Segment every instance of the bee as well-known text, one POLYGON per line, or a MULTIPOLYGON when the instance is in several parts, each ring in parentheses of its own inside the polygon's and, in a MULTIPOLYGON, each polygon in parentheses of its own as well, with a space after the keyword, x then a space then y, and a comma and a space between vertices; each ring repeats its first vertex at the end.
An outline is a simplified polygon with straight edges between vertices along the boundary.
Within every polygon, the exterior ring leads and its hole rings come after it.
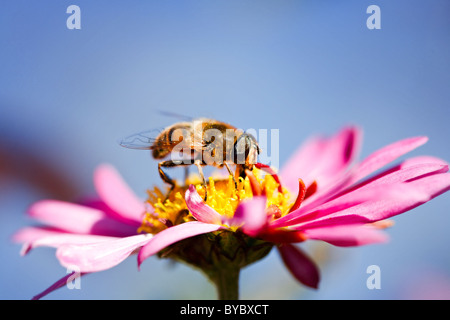
POLYGON ((236 188, 239 177, 246 178, 246 170, 252 170, 255 165, 274 175, 270 167, 257 162, 257 158, 260 151, 258 144, 254 136, 226 123, 212 119, 204 118, 199 118, 191 121, 181 121, 165 128, 154 137, 150 137, 148 133, 155 135, 155 131, 137 134, 122 140, 121 145, 128 148, 150 150, 152 157, 156 160, 163 160, 158 163, 158 171, 162 180, 171 186, 168 195, 176 187, 176 182, 165 172, 166 168, 195 165, 202 180, 205 193, 205 201, 207 197, 206 179, 202 167, 213 166, 219 168, 225 167, 233 178, 236 188), (235 173, 231 170, 230 165, 235 165, 235 173), (169 155, 173 155, 170 160, 165 160, 169 155))

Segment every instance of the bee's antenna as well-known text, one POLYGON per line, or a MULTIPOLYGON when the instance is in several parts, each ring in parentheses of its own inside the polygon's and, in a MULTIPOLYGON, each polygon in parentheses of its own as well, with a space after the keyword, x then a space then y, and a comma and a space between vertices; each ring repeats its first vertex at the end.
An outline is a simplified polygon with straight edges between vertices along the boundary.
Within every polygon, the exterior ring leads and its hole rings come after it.
POLYGON ((179 120, 192 121, 194 120, 194 118, 190 116, 180 114, 168 111, 160 110, 158 110, 159 113, 166 116, 174 118, 178 118, 179 120))

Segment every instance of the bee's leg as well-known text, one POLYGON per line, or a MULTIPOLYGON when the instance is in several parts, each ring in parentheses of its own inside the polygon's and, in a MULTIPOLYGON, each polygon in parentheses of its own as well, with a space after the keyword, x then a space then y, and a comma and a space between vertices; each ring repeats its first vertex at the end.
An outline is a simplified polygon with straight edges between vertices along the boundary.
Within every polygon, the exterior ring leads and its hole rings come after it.
POLYGON ((201 166, 202 162, 198 160, 195 160, 194 163, 197 166, 198 170, 203 182, 203 185, 205 192, 204 200, 206 201, 207 199, 207 186, 205 177, 203 173, 202 167, 201 166))
POLYGON ((231 170, 227 162, 224 162, 224 164, 226 167, 229 173, 232 176, 235 186, 236 191, 238 187, 237 182, 235 176, 231 170))
POLYGON ((170 160, 167 161, 163 161, 159 163, 158 164, 158 171, 160 176, 163 181, 171 185, 171 187, 166 197, 166 199, 168 198, 171 192, 172 192, 176 185, 175 181, 168 176, 162 169, 162 167, 174 167, 179 165, 170 160))
POLYGON ((235 178, 236 182, 241 176, 244 180, 246 176, 245 171, 245 166, 242 164, 236 164, 235 178))

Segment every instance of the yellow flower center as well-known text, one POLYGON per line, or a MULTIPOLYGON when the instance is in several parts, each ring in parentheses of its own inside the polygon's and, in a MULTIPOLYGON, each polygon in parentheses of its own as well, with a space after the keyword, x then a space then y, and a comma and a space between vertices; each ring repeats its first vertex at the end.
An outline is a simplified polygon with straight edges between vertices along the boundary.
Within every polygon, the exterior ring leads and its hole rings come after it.
MULTIPOLYGON (((196 220, 189 211, 185 201, 185 193, 190 184, 194 184, 199 195, 203 198, 205 193, 203 185, 198 177, 194 176, 189 178, 184 186, 176 186, 168 196, 165 196, 161 189, 157 187, 147 191, 148 197, 146 201, 154 210, 146 213, 138 232, 143 232, 155 234, 171 226, 190 221, 196 220)), ((207 186, 207 197, 206 204, 215 210, 220 214, 227 217, 232 218, 240 202, 253 197, 253 193, 251 183, 249 177, 239 179, 236 186, 233 178, 231 175, 227 178, 223 179, 214 179, 210 176, 207 186)), ((267 207, 276 206, 279 210, 282 216, 288 213, 291 206, 290 195, 286 188, 283 188, 283 192, 279 192, 278 187, 279 185, 271 175, 263 175, 261 170, 254 168, 252 172, 255 178, 267 200, 267 207)))

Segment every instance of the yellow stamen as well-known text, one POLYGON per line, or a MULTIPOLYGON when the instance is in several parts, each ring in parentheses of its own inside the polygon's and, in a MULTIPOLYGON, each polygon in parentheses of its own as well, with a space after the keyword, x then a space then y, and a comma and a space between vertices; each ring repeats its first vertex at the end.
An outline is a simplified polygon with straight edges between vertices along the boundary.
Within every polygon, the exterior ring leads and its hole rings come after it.
MULTIPOLYGON (((147 203, 154 209, 154 212, 147 212, 139 229, 138 232, 145 232, 155 234, 165 229, 169 226, 195 220, 189 211, 185 202, 185 193, 190 183, 195 185, 197 191, 203 199, 205 191, 200 179, 193 177, 189 177, 186 186, 176 187, 169 195, 167 199, 163 191, 156 187, 147 191, 148 195, 147 203)), ((231 218, 234 214, 240 202, 253 197, 252 188, 248 177, 237 179, 237 187, 231 174, 227 179, 214 179, 210 176, 207 186, 207 197, 206 204, 222 215, 231 218)), ((278 191, 278 184, 271 175, 261 175, 262 171, 258 169, 254 168, 252 172, 257 182, 261 187, 262 193, 267 197, 267 207, 275 206, 280 209, 276 212, 281 212, 281 216, 287 214, 292 203, 289 201, 290 195, 284 187, 282 193, 278 191)))

